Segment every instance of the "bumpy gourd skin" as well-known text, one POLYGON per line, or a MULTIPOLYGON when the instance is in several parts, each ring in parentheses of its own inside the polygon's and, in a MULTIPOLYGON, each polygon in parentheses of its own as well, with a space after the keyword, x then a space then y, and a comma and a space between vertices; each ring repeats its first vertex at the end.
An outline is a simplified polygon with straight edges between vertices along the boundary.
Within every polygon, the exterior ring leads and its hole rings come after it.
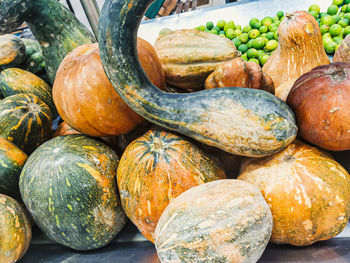
POLYGON ((153 123, 181 133, 207 144, 217 147, 234 154, 246 156, 265 156, 277 152, 292 142, 296 135, 297 129, 293 113, 285 103, 274 96, 263 91, 233 87, 234 88, 215 89, 186 94, 170 94, 162 92, 150 83, 140 66, 137 58, 136 39, 137 29, 144 12, 152 0, 110 0, 105 2, 102 12, 99 27, 99 43, 103 65, 108 77, 116 90, 126 103, 136 112, 153 123))
POLYGON ((10 32, 18 27, 22 22, 26 21, 33 34, 42 46, 44 59, 46 64, 46 70, 52 83, 55 77, 56 72, 60 63, 66 55, 76 47, 83 44, 89 44, 95 42, 95 39, 89 30, 64 6, 56 0, 5 0, 0 2, 0 33, 10 32))

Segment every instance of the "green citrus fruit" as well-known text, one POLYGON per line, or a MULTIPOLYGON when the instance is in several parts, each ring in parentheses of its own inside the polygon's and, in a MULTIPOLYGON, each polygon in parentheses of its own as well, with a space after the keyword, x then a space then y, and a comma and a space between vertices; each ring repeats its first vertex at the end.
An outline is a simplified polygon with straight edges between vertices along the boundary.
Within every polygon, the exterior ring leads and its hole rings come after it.
POLYGON ((254 62, 258 64, 259 64, 259 62, 256 58, 252 58, 247 61, 249 62, 254 62))
POLYGON ((278 42, 275 40, 271 40, 266 44, 265 49, 268 53, 269 52, 272 51, 276 49, 278 45, 278 42))
POLYGON ((205 31, 206 29, 207 28, 203 25, 199 25, 201 26, 197 27, 198 30, 205 31))
POLYGON ((234 21, 230 20, 232 21, 227 21, 229 22, 225 23, 224 30, 225 32, 230 28, 235 30, 235 25, 234 21))
POLYGON ((269 32, 266 34, 266 38, 270 40, 274 39, 274 32, 269 32))
POLYGON ((206 28, 209 30, 213 29, 214 25, 215 24, 211 21, 210 21, 206 23, 206 28))
POLYGON ((252 18, 249 23, 249 25, 253 28, 255 24, 259 22, 259 19, 255 18, 252 18))
POLYGON ((242 30, 242 26, 240 25, 235 25, 235 30, 242 30))
POLYGON ((237 48, 242 44, 239 38, 237 37, 236 37, 232 40, 236 47, 237 48))
POLYGON ((270 56, 267 54, 262 55, 259 59, 260 65, 263 66, 269 58, 270 56))
POLYGON ((264 50, 258 50, 258 58, 257 56, 258 60, 263 54, 265 54, 264 50))
POLYGON ((248 33, 252 28, 252 27, 248 25, 243 28, 243 33, 248 33))
POLYGON ((323 18, 322 16, 321 23, 323 24, 331 26, 332 25, 336 23, 336 21, 335 17, 327 14, 327 16, 326 14, 323 18))
POLYGON ((344 28, 343 33, 343 37, 345 38, 349 33, 350 35, 350 26, 346 26, 348 27, 344 28))
POLYGON ((282 11, 278 11, 277 14, 277 16, 280 20, 283 16, 284 18, 284 12, 282 11))
POLYGON ((268 27, 268 26, 274 22, 272 17, 266 16, 268 17, 266 17, 261 20, 261 24, 268 27))
POLYGON ((251 48, 247 51, 247 55, 248 59, 255 58, 259 57, 258 56, 258 52, 255 48, 251 48))
POLYGON ((337 45, 340 45, 342 43, 343 39, 343 37, 341 36, 337 36, 333 38, 333 40, 336 44, 337 42, 337 45))
POLYGON ((344 18, 342 19, 337 23, 344 28, 348 26, 349 26, 350 21, 348 19, 344 18))
POLYGON ((248 61, 247 54, 246 53, 242 55, 241 56, 241 57, 243 60, 248 61))
POLYGON ((256 22, 258 23, 254 24, 253 28, 255 29, 259 29, 261 26, 261 22, 256 22))
POLYGON ((329 15, 336 15, 338 13, 339 9, 337 5, 332 5, 328 7, 327 12, 329 15))
POLYGON ((344 3, 345 4, 349 4, 350 2, 350 0, 345 0, 344 3))
POLYGON ((219 34, 217 30, 213 29, 209 31, 211 32, 209 33, 212 33, 218 35, 219 34))
POLYGON ((343 4, 344 0, 333 0, 333 4, 339 6, 343 4))
POLYGON ((215 26, 212 28, 218 32, 222 31, 221 30, 218 26, 215 26))
POLYGON ((341 12, 344 12, 345 13, 347 6, 348 5, 343 5, 341 8, 341 12))
POLYGON ((278 40, 278 32, 276 30, 274 33, 274 39, 277 40, 278 40))
POLYGON ((221 29, 224 29, 226 23, 225 20, 220 20, 217 22, 217 26, 221 29))
POLYGON ((239 44, 238 50, 244 54, 245 53, 248 51, 248 48, 246 44, 241 44, 240 46, 239 44))
POLYGON ((268 32, 268 27, 264 25, 259 28, 260 33, 263 33, 261 34, 266 33, 268 32))
POLYGON ((238 37, 243 44, 246 44, 248 42, 249 38, 247 33, 243 33, 238 37))
POLYGON ((329 32, 332 37, 341 35, 343 30, 343 29, 339 24, 335 24, 331 26, 329 30, 329 32))
POLYGON ((226 35, 226 37, 232 40, 235 36, 235 30, 232 28, 228 28, 225 35, 226 35))
POLYGON ((237 29, 238 30, 234 30, 234 33, 236 37, 240 36, 242 33, 242 31, 237 29))
POLYGON ((329 32, 329 28, 331 28, 327 25, 322 25, 321 27, 320 25, 321 34, 323 35, 328 32, 329 32))
POLYGON ((313 11, 308 12, 317 19, 319 14, 320 13, 315 12, 317 11, 311 10, 313 11))
POLYGON ((320 7, 318 5, 314 4, 310 6, 308 10, 309 12, 312 11, 317 11, 315 12, 320 13, 320 7))
POLYGON ((335 50, 337 45, 334 41, 330 41, 326 43, 324 47, 325 47, 325 50, 327 54, 331 54, 330 55, 335 53, 335 50))
POLYGON ((250 39, 254 39, 260 36, 260 31, 256 29, 252 29, 248 34, 248 35, 250 39))
POLYGON ((345 13, 350 13, 350 4, 348 4, 345 10, 345 13))
POLYGON ((341 19, 340 15, 334 15, 334 17, 336 21, 337 24, 341 19))
POLYGON ((254 39, 250 39, 247 44, 248 49, 252 48, 254 39))
POLYGON ((265 44, 264 38, 260 37, 256 37, 258 38, 254 39, 253 44, 252 42, 252 47, 256 49, 260 49, 264 48, 265 44))

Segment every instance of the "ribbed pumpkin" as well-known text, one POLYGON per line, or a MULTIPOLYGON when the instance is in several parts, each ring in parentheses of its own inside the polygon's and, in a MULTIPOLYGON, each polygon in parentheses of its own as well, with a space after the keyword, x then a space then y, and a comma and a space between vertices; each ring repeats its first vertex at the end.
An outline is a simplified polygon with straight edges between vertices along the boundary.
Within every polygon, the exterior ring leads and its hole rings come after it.
POLYGON ((287 99, 287 102, 295 113, 299 129, 299 135, 304 139, 311 143, 323 148, 334 151, 350 150, 350 110, 349 106, 350 92, 350 64, 342 63, 335 63, 318 67, 300 77, 293 86, 287 99))
POLYGON ((26 252, 29 246, 31 239, 31 227, 28 219, 23 209, 19 203, 10 197, 0 194, 0 261, 2 263, 10 263, 17 262, 26 252))
POLYGON ((54 117, 57 116, 56 108, 53 102, 52 95, 52 90, 50 86, 43 80, 32 73, 28 71, 16 68, 9 68, 1 72, 0 77, 0 89, 5 98, 6 97, 21 93, 29 93, 34 95, 47 104, 50 108, 51 112, 54 117))
MULTIPOLYGON (((53 88, 53 98, 58 111, 63 120, 71 127, 85 134, 98 137, 125 134, 132 130, 144 120, 141 117, 128 107, 113 88, 103 70, 100 58, 98 44, 80 46, 66 56, 57 73, 53 88)), ((159 62, 155 52, 148 42, 140 39, 138 48, 141 52, 140 61, 151 80, 153 79, 155 84, 158 84, 160 88, 164 88, 164 76, 159 62)))
POLYGON ((78 131, 77 131, 68 125, 67 123, 63 122, 57 127, 57 128, 54 133, 53 136, 54 137, 66 135, 73 134, 82 134, 78 131))
POLYGON ((257 63, 251 62, 247 62, 240 58, 236 58, 228 62, 220 64, 208 77, 205 82, 205 89, 209 89, 221 87, 243 87, 255 89, 261 89, 274 94, 274 85, 272 80, 267 74, 263 73, 260 67, 257 63))
POLYGON ((350 36, 348 35, 347 35, 342 42, 337 50, 335 54, 332 62, 335 63, 337 62, 350 63, 350 36))
POLYGON ((0 137, 2 137, 13 143, 21 149, 27 154, 31 153, 41 144, 51 137, 51 128, 52 122, 51 113, 49 107, 37 97, 31 94, 18 94, 16 95, 10 96, 0 101, 0 137))
POLYGON ((23 166, 27 159, 27 155, 15 145, 5 139, 0 137, 0 194, 9 195, 13 197, 19 197, 19 192, 18 183, 20 174, 23 166))
POLYGON ((176 134, 156 129, 153 129, 131 143, 126 149, 122 156, 118 169, 117 180, 123 207, 127 215, 147 239, 154 242, 153 234, 160 216, 165 208, 172 200, 183 192, 195 186, 214 180, 226 178, 224 171, 220 166, 192 142, 176 134))
POLYGON ((19 65, 25 60, 26 56, 26 48, 22 40, 14 35, 7 34, 5 35, 0 35, 0 69, 2 69, 10 67, 15 67, 19 65))
POLYGON ((231 60, 239 55, 233 42, 225 38, 206 32, 201 31, 194 29, 185 29, 183 30, 177 30, 169 32, 170 33, 160 35, 155 43, 155 48, 161 61, 165 74, 166 82, 173 86, 193 90, 203 89, 205 80, 214 70, 221 63, 231 60))
POLYGON ((28 159, 21 173, 19 186, 23 201, 37 224, 48 237, 59 243, 77 250, 88 250, 101 247, 109 243, 121 229, 127 220, 120 203, 115 177, 118 165, 118 157, 113 150, 106 145, 84 135, 67 135, 57 137, 40 146, 28 159))
POLYGON ((271 212, 261 193, 257 187, 239 180, 219 180, 194 187, 185 192, 172 201, 165 209, 160 219, 155 232, 155 241, 157 252, 161 262, 170 262, 174 263, 187 262, 195 263, 214 262, 230 263, 257 262, 269 241, 273 224, 271 212))
POLYGON ((251 159, 243 163, 241 173, 238 179, 251 183, 259 187, 272 212, 274 224, 271 241, 277 243, 285 243, 300 246, 310 245, 318 241, 330 239, 340 233, 347 225, 350 214, 350 176, 344 168, 325 153, 300 141, 295 141, 284 150, 272 156, 260 159, 251 159))
POLYGON ((277 48, 268 60, 263 67, 263 72, 269 75, 273 80, 275 87, 275 94, 282 99, 285 100, 295 80, 305 73, 318 66, 328 64, 330 63, 324 49, 322 38, 319 26, 315 18, 305 11, 298 11, 291 14, 287 14, 281 23, 278 28, 278 39, 279 43, 277 48), (289 81, 288 85, 284 84, 289 81))

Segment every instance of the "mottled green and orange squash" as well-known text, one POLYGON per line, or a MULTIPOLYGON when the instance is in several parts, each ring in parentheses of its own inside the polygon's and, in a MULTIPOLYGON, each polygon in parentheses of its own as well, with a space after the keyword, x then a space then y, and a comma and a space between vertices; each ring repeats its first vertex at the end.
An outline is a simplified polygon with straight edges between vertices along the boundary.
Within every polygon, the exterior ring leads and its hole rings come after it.
POLYGON ((191 188, 173 200, 166 208, 161 216, 155 232, 155 243, 159 259, 163 262, 179 263, 183 262, 200 263, 232 263, 257 262, 269 241, 273 225, 271 212, 258 187, 242 181, 228 179, 214 181, 191 188))
POLYGON ((222 168, 201 149, 189 140, 174 133, 158 129, 152 129, 142 136, 132 142, 125 150, 121 158, 118 170, 117 178, 122 204, 126 214, 146 238, 154 242, 153 234, 159 219, 164 209, 172 200, 185 191, 195 186, 215 180, 226 178, 225 173, 222 168))
POLYGON ((12 198, 5 195, 0 194, 0 261, 2 263, 11 263, 16 262, 23 257, 27 250, 29 246, 31 239, 31 226, 28 218, 20 204, 12 198))
POLYGON ((107 245, 123 227, 126 222, 126 217, 120 202, 115 177, 117 173, 118 157, 114 151, 106 145, 87 136, 74 134, 56 137, 40 146, 28 159, 21 173, 19 185, 22 199, 39 228, 51 239, 68 247, 78 250, 91 250, 107 245))
POLYGON ((26 58, 22 65, 21 64, 21 68, 33 73, 39 75, 46 73, 45 67, 45 63, 43 58, 42 49, 39 42, 37 40, 31 39, 22 38, 21 40, 24 42, 26 49, 26 58))
POLYGON ((1 137, 0 138, 0 194, 8 195, 14 197, 20 197, 19 191, 18 184, 20 174, 23 167, 28 157, 25 153, 12 143, 1 137))
POLYGON ((38 77, 34 74, 28 71, 17 68, 9 68, 4 70, 0 74, 0 90, 4 97, 6 97, 17 94, 22 93, 29 93, 34 95, 47 104, 50 108, 53 117, 57 116, 57 111, 52 98, 52 91, 51 86, 46 83, 45 81, 38 77))
POLYGON ((7 97, 0 102, 0 136, 13 143, 21 149, 27 154, 31 154, 37 147, 51 137, 51 129, 52 121, 51 112, 48 106, 36 96, 31 94, 18 94, 7 97))
POLYGON ((74 129, 67 124, 68 123, 62 122, 57 128, 54 133, 53 136, 54 137, 66 135, 73 134, 81 134, 80 132, 74 129))
POLYGON ((55 75, 60 63, 67 54, 79 45, 94 43, 95 39, 89 30, 76 18, 72 12, 57 0, 2 0, 0 3, 0 33, 8 33, 15 29, 25 21, 41 45, 47 73, 52 84, 55 78, 55 75))
POLYGON ((0 70, 10 67, 15 67, 21 65, 24 61, 26 57, 26 48, 22 40, 16 36, 8 34, 4 34, 6 35, 0 35, 0 70))
POLYGON ((220 89, 214 89, 182 94, 167 93, 160 90, 149 81, 139 64, 137 56, 136 37, 139 23, 145 11, 152 0, 122 0, 118 1, 106 1, 99 22, 99 42, 101 58, 104 69, 113 86, 123 100, 137 113, 149 121, 159 126, 175 131, 204 143, 221 149, 227 152, 238 155, 260 157, 270 155, 281 150, 295 139, 297 131, 294 115, 287 105, 275 96, 260 90, 235 87, 220 89))
POLYGON ((259 187, 272 212, 274 224, 271 241, 277 243, 285 243, 300 246, 306 246, 321 240, 327 240, 339 234, 347 225, 350 214, 350 176, 347 171, 330 156, 317 148, 296 140, 280 153, 260 159, 250 159, 243 163, 241 173, 238 179, 251 183, 259 187))

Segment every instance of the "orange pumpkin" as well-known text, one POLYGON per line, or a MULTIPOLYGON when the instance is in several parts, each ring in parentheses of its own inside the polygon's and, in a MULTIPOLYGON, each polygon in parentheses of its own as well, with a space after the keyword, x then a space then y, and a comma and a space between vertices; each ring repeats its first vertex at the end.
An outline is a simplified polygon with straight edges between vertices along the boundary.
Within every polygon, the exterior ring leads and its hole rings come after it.
POLYGON ((308 145, 300 141, 295 141, 284 150, 274 155, 260 159, 250 159, 244 162, 238 179, 254 184, 259 187, 272 212, 274 224, 271 239, 274 243, 286 243, 298 246, 306 246, 321 240, 327 240, 339 234, 347 225, 350 214, 350 176, 344 168, 331 157, 317 148, 308 145))
POLYGON ((62 136, 62 135, 75 134, 81 134, 80 132, 76 130, 71 127, 66 123, 64 122, 62 122, 57 128, 53 135, 53 137, 62 136))
POLYGON ((146 238, 154 242, 153 234, 159 219, 163 211, 171 200, 190 188, 214 180, 226 178, 224 171, 220 166, 198 147, 190 141, 174 133, 164 131, 156 129, 152 129, 129 145, 122 156, 118 167, 117 178, 122 204, 126 214, 146 238))
MULTIPOLYGON (((71 127, 85 134, 98 137, 118 135, 127 133, 132 130, 144 120, 137 114, 127 106, 114 89, 107 77, 103 69, 99 52, 98 44, 91 44, 79 46, 66 56, 62 62, 57 72, 53 88, 53 98, 58 111, 63 120, 71 127)), ((160 63, 154 50, 150 44, 140 39, 138 49, 141 53, 140 60, 152 82, 160 88, 164 88, 164 77, 160 63)))

